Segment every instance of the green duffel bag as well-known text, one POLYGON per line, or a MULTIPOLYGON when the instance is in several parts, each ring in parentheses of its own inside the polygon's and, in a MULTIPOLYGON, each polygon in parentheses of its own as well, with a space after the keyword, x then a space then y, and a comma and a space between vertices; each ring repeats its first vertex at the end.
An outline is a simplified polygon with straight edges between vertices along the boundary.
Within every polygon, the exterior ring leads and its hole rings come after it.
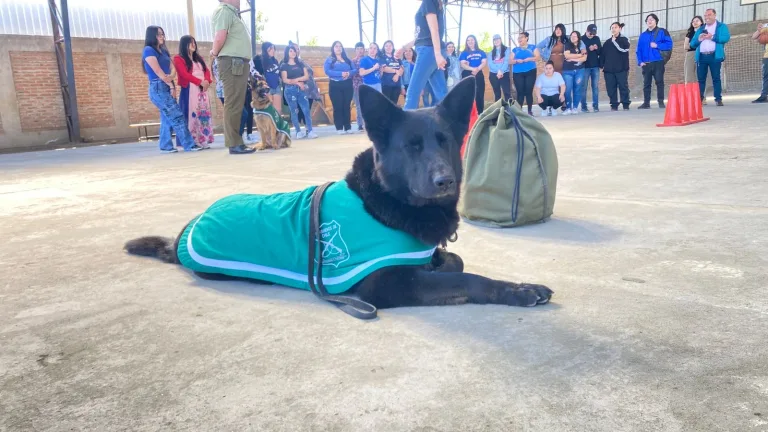
POLYGON ((480 115, 470 132, 464 153, 464 170, 459 207, 459 213, 468 222, 495 228, 513 227, 543 221, 552 215, 555 202, 558 165, 556 150, 551 136, 541 123, 521 110, 517 104, 507 102, 502 99, 493 104, 480 115))

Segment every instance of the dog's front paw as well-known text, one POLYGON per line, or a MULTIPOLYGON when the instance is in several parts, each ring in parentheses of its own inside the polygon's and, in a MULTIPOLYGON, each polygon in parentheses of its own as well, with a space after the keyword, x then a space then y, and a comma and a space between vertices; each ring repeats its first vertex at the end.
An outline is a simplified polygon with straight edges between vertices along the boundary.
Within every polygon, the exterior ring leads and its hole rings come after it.
POLYGON ((510 306, 519 306, 530 307, 545 304, 549 302, 554 292, 546 286, 534 284, 522 283, 524 284, 505 283, 506 286, 504 287, 500 297, 501 303, 510 306))

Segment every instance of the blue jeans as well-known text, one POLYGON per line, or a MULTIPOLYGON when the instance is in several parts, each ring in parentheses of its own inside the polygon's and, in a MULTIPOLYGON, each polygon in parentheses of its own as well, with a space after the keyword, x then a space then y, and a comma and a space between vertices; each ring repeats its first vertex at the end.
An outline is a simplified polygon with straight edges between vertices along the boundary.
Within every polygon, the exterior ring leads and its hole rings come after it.
POLYGON ((598 109, 599 105, 599 95, 598 91, 599 87, 599 81, 600 69, 597 67, 593 68, 584 68, 584 79, 582 84, 580 98, 581 96, 581 109, 586 112, 587 108, 587 85, 591 80, 592 98, 592 103, 593 109, 598 109))
POLYGON ((711 73, 713 86, 714 88, 714 97, 717 102, 722 100, 721 70, 722 60, 717 60, 714 54, 703 54, 699 53, 699 61, 697 65, 697 76, 699 84, 701 98, 705 98, 707 74, 709 70, 711 73))
POLYGON ((284 90, 285 98, 287 101, 290 111, 292 121, 297 133, 301 132, 298 114, 299 107, 302 111, 304 116, 307 132, 312 132, 312 125, 311 116, 309 108, 309 102, 305 93, 296 85, 286 85, 284 90))
MULTIPOLYGON (((417 60, 413 68, 411 77, 405 100, 404 109, 409 110, 417 109, 419 104, 419 98, 421 94, 425 89, 427 82, 431 84, 433 98, 432 105, 439 103, 444 98, 447 93, 447 85, 444 72, 443 70, 438 69, 434 53, 434 48, 430 46, 418 46, 413 48, 416 53, 417 60)), ((444 58, 447 58, 447 52, 443 49, 442 54, 444 58)))
POLYGON ((423 107, 430 107, 436 105, 436 99, 433 91, 429 82, 427 82, 422 97, 422 101, 423 107))
POLYGON ((178 141, 185 151, 191 150, 195 145, 194 141, 190 133, 187 125, 186 118, 176 101, 171 95, 170 88, 167 84, 160 80, 154 80, 149 82, 149 100, 160 110, 159 146, 161 150, 173 150, 174 146, 171 137, 171 127, 176 133, 178 141))
POLYGON ((566 99, 565 105, 566 109, 577 109, 581 100, 581 88, 583 83, 584 69, 579 69, 577 70, 564 70, 562 75, 566 85, 565 99, 566 99))
POLYGON ((354 90, 353 97, 354 102, 356 110, 356 122, 359 128, 364 128, 364 120, 361 113, 360 109, 359 98, 359 88, 354 90))

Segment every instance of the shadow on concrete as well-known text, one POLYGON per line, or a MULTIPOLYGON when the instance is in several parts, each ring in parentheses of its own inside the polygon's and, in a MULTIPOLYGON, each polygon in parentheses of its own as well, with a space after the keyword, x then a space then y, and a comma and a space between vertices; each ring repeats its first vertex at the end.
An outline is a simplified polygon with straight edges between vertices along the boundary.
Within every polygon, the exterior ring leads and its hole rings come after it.
POLYGON ((469 225, 474 229, 492 232, 496 235, 518 238, 527 238, 560 243, 564 242, 581 243, 602 243, 614 240, 621 234, 619 230, 590 221, 585 220, 558 218, 550 218, 546 222, 511 228, 490 228, 474 224, 462 218, 462 223, 469 225))

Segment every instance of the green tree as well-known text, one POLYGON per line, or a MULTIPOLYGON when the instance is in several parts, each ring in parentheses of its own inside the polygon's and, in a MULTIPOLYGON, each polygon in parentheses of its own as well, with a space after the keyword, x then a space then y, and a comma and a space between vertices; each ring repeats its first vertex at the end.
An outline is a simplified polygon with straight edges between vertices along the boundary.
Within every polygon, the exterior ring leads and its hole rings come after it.
POLYGON ((314 47, 318 46, 318 37, 316 36, 312 36, 305 44, 305 46, 312 47, 314 47))
POLYGON ((489 32, 486 31, 481 34, 481 37, 478 43, 479 48, 486 53, 491 51, 493 47, 493 43, 489 32))
POLYGON ((268 18, 264 17, 263 11, 258 11, 256 17, 256 34, 255 36, 257 44, 261 44, 263 41, 262 34, 265 28, 266 23, 268 23, 268 18))

